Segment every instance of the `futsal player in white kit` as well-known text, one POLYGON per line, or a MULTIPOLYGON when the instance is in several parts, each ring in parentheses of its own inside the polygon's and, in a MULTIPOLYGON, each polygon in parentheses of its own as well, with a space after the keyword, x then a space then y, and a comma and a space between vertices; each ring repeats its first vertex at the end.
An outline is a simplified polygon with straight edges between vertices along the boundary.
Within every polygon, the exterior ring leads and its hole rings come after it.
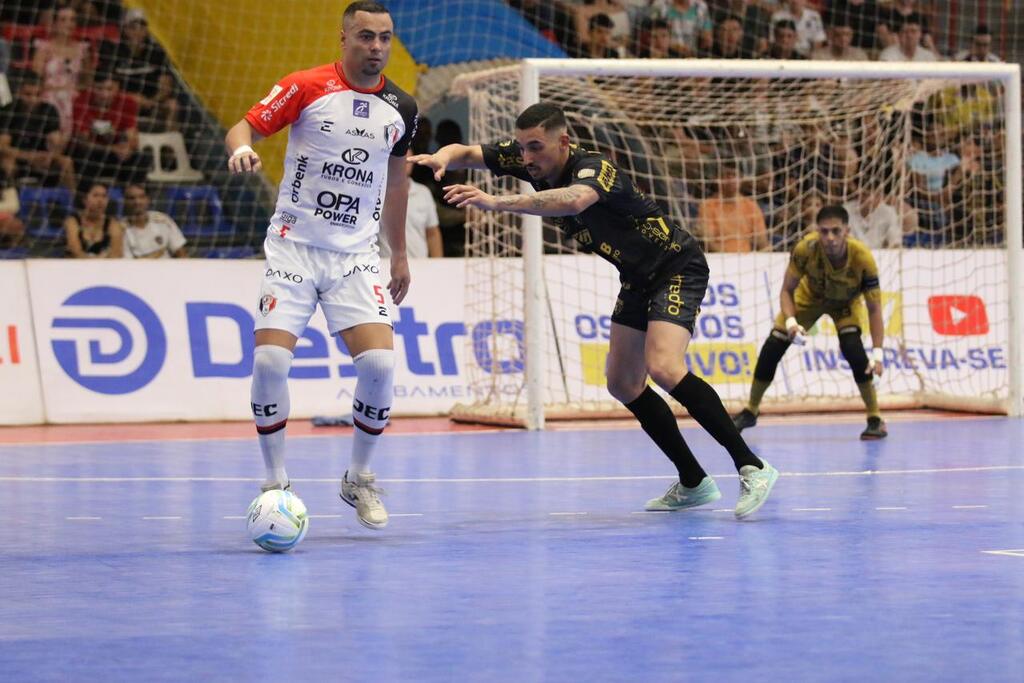
POLYGON ((340 497, 355 508, 360 523, 375 530, 386 526, 388 519, 369 463, 390 414, 393 396, 393 333, 387 296, 399 305, 411 284, 404 239, 408 185, 404 166, 406 151, 415 132, 417 109, 414 99, 381 74, 389 59, 394 28, 388 10, 377 2, 359 0, 349 5, 342 18, 342 60, 286 76, 227 133, 228 167, 234 173, 258 172, 262 163, 250 144, 290 125, 283 176, 264 246, 266 264, 256 314, 251 403, 266 470, 263 490, 290 487, 285 467, 285 431, 289 410, 288 377, 295 345, 319 303, 331 333, 341 335, 358 372, 353 401, 354 434, 350 465, 342 478, 340 497), (392 248, 387 293, 380 280, 377 234, 383 229, 392 248))

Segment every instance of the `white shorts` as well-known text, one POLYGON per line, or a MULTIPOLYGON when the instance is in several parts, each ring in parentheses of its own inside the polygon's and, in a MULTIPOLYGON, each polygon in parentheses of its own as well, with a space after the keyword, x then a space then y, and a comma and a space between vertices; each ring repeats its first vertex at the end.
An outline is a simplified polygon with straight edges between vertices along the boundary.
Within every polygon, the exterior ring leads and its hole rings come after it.
POLYGON ((380 279, 379 256, 376 252, 346 254, 318 248, 269 235, 264 242, 266 260, 255 320, 255 329, 281 329, 300 337, 319 303, 331 334, 362 324, 377 323, 392 325, 387 293, 380 279))

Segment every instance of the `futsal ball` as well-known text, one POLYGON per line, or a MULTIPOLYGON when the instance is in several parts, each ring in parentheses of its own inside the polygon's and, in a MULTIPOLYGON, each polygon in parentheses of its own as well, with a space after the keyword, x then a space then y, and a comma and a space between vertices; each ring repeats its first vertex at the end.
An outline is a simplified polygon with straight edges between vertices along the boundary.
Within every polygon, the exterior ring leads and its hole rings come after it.
POLYGON ((272 490, 261 494, 250 504, 247 515, 247 528, 251 538, 262 549, 272 552, 285 552, 297 546, 305 536, 308 529, 308 517, 306 507, 299 497, 290 491, 272 490))

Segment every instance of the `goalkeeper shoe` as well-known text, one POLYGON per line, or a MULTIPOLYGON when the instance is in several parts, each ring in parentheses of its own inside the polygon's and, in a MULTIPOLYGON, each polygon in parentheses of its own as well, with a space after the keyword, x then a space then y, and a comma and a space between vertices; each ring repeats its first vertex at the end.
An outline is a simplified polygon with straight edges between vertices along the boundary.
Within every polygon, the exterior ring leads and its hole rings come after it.
POLYGON ((887 437, 887 432, 884 421, 880 417, 874 416, 867 417, 867 427, 860 435, 860 440, 878 440, 887 437))
POLYGON ((677 481, 660 497, 649 500, 644 507, 646 511, 676 511, 702 505, 716 501, 721 498, 721 494, 714 480, 707 475, 696 487, 688 488, 677 481))
POLYGON ((756 426, 757 422, 757 416, 747 408, 745 408, 733 417, 733 421, 738 431, 742 432, 744 429, 756 426))
POLYGON ((375 475, 371 473, 356 474, 354 480, 349 480, 349 473, 346 471, 341 484, 340 496, 343 501, 355 508, 359 522, 364 526, 371 529, 380 529, 386 526, 388 522, 388 514, 380 498, 383 491, 375 486, 375 475))
POLYGON ((737 519, 742 519, 752 514, 762 507, 769 495, 779 475, 778 471, 767 462, 762 460, 763 468, 759 469, 751 465, 741 467, 739 473, 740 477, 740 495, 736 505, 734 513, 737 519))

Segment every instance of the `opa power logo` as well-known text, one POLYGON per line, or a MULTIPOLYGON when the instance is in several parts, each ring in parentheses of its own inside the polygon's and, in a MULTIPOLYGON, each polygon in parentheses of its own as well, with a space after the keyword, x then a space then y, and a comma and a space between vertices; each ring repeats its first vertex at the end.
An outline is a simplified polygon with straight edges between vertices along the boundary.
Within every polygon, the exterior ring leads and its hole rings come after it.
POLYGON ((63 301, 64 315, 53 319, 54 337, 52 347, 56 360, 69 377, 82 386, 97 393, 119 395, 137 391, 151 382, 163 366, 167 352, 166 334, 155 312, 141 299, 125 290, 113 287, 99 286, 81 290, 63 301))

